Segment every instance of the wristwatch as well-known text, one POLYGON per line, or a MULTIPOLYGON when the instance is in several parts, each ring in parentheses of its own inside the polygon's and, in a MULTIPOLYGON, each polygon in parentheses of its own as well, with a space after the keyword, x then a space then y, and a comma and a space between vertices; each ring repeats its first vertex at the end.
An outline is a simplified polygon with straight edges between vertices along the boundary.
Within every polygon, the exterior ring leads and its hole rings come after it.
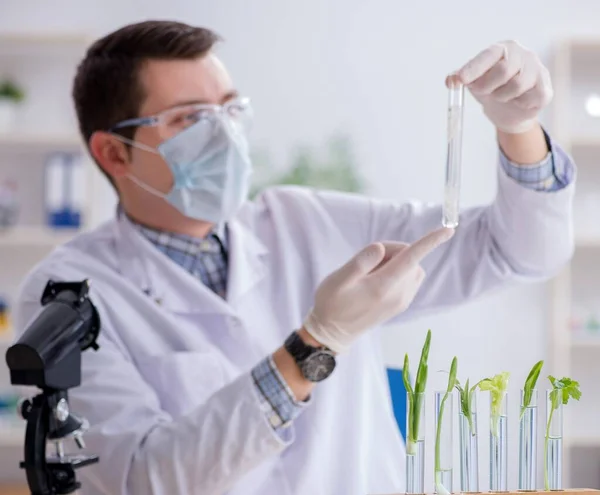
POLYGON ((325 347, 314 347, 305 343, 296 330, 289 335, 284 344, 284 348, 293 358, 300 368, 303 375, 306 379, 312 382, 319 382, 330 376, 336 365, 336 360, 335 355, 332 351, 325 347))

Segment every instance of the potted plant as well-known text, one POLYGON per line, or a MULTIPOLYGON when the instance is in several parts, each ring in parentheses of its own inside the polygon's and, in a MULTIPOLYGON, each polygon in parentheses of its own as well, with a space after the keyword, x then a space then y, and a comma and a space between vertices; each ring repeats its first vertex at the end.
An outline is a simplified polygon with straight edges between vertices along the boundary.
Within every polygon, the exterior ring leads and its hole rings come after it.
POLYGON ((14 82, 11 80, 7 79, 0 82, 0 132, 7 132, 12 126, 16 111, 17 105, 23 101, 25 97, 24 91, 14 82))

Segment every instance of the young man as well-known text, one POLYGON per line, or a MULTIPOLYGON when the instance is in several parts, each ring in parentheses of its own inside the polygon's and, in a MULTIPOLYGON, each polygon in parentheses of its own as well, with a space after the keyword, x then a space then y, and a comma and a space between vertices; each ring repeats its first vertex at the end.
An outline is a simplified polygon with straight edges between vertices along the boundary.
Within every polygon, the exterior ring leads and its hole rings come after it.
POLYGON ((83 355, 83 384, 70 393, 72 408, 91 422, 87 447, 100 455, 100 463, 81 470, 85 493, 117 495, 231 494, 291 495, 392 493, 404 490, 404 446, 391 411, 377 328, 384 323, 463 302, 490 289, 519 281, 537 280, 555 274, 572 255, 571 208, 574 166, 563 150, 544 133, 536 117, 552 96, 548 72, 535 55, 515 42, 498 43, 483 51, 452 76, 466 84, 496 127, 499 142, 498 195, 492 204, 464 211, 457 232, 440 228, 441 208, 290 187, 267 190, 255 202, 246 202, 250 164, 244 129, 250 115, 250 102, 237 92, 223 64, 211 50, 218 37, 211 31, 178 23, 150 21, 124 27, 93 44, 76 74, 73 94, 82 133, 95 160, 118 191, 120 205, 113 220, 57 249, 27 276, 15 308, 20 332, 40 309, 40 294, 48 280, 92 280, 92 299, 102 319, 101 350, 83 355))

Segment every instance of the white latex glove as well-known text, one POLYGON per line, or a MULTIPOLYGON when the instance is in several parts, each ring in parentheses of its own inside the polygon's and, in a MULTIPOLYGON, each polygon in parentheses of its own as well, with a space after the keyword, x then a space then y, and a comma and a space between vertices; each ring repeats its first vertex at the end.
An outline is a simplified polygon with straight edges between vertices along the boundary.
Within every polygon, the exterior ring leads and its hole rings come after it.
POLYGON ((455 73, 447 78, 447 85, 451 77, 456 77, 470 90, 472 94, 482 105, 485 114, 498 129, 507 133, 523 133, 534 127, 541 109, 549 104, 553 96, 552 84, 548 69, 544 66, 536 54, 514 41, 505 41, 491 46, 478 54, 455 73))
POLYGON ((355 339, 370 328, 379 324, 406 310, 413 300, 424 279, 425 275, 420 263, 423 258, 441 244, 452 237, 454 229, 441 228, 425 236, 411 245, 403 243, 378 243, 370 244, 339 269, 331 274, 321 283, 316 292, 314 306, 305 319, 304 328, 313 338, 333 351, 339 353, 345 352, 355 339))

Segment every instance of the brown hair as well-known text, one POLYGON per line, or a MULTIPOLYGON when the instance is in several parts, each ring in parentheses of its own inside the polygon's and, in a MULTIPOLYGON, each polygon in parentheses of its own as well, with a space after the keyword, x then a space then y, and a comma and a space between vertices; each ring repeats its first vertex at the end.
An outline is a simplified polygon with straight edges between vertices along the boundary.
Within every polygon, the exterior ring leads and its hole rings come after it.
MULTIPOLYGON (((139 78, 140 69, 145 62, 152 59, 173 60, 193 59, 205 55, 221 38, 209 29, 191 26, 180 22, 151 20, 125 26, 96 41, 90 46, 75 75, 72 93, 80 131, 87 143, 95 131, 108 129, 122 120, 136 117, 145 97, 139 78)), ((136 128, 128 127, 118 131, 125 137, 132 139, 136 128)))

